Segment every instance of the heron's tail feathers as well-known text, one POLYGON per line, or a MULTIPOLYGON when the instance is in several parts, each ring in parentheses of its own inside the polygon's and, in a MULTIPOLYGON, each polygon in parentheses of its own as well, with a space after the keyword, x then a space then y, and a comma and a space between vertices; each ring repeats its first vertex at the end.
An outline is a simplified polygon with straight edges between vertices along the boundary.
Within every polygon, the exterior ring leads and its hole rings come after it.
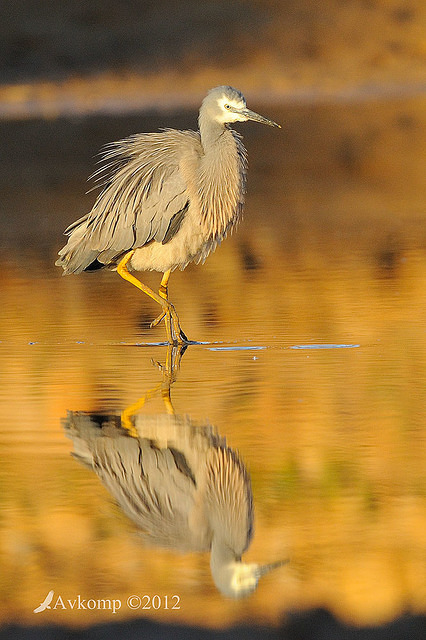
POLYGON ((62 267, 64 271, 63 275, 74 273, 79 273, 90 267, 90 265, 99 257, 99 252, 90 247, 85 239, 85 235, 87 228, 88 214, 66 229, 65 234, 69 235, 68 243, 59 251, 59 257, 55 264, 62 267))

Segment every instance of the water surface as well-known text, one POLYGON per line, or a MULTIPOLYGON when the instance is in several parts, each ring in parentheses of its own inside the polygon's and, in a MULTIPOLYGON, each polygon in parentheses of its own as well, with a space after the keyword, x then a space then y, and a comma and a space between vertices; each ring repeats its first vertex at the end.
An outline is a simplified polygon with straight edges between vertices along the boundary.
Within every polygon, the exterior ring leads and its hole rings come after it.
MULTIPOLYGON (((197 343, 186 350, 169 391, 174 411, 197 424, 210 425, 240 457, 251 479, 255 513, 254 540, 244 556, 245 561, 267 563, 289 558, 289 564, 264 577, 252 597, 235 602, 223 597, 211 578, 208 553, 178 553, 145 542, 94 473, 70 455, 74 445, 63 430, 68 411, 97 416, 120 416, 139 401, 136 420, 164 416, 171 409, 158 390, 167 353, 163 327, 148 329, 157 312, 155 304, 110 271, 63 278, 53 264, 65 225, 85 212, 84 177, 90 170, 90 154, 84 155, 82 136, 89 123, 21 123, 14 134, 31 133, 32 153, 41 148, 40 163, 9 141, 11 168, 20 166, 22 186, 12 198, 14 170, 3 192, 0 335, 1 579, 2 622, 89 624, 111 619, 112 611, 56 609, 37 615, 32 612, 51 589, 65 599, 118 599, 125 604, 129 596, 160 595, 162 607, 143 610, 122 605, 115 619, 142 615, 174 623, 226 626, 239 622, 277 623, 286 611, 323 605, 342 619, 358 624, 380 624, 405 612, 426 610, 425 512, 425 315, 426 265, 421 218, 422 185, 413 139, 421 111, 411 103, 335 113, 320 109, 270 114, 288 126, 275 154, 268 156, 276 140, 269 131, 248 130, 246 140, 252 160, 245 222, 205 263, 171 275, 170 290, 186 334, 197 343), (164 608, 165 596, 179 595, 180 609, 164 608), (297 136, 324 153, 309 155, 297 136), (56 163, 54 139, 61 142, 62 164, 56 163), (403 175, 398 171, 412 155, 403 175)), ((155 122, 92 121, 91 142, 117 138, 124 130, 156 128, 155 122)), ((144 281, 155 288, 159 274, 147 274, 144 281)), ((186 126, 186 116, 175 124, 186 126)))

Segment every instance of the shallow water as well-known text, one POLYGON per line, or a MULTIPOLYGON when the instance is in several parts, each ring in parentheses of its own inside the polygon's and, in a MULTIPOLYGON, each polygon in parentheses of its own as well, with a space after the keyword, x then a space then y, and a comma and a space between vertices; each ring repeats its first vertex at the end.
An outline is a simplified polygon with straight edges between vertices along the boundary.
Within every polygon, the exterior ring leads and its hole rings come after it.
MULTIPOLYGON (((24 184, 13 204, 25 225, 3 224, 0 333, 1 375, 0 394, 1 578, 2 622, 85 624, 140 615, 174 623, 226 626, 236 622, 276 623, 286 611, 323 605, 347 622, 379 624, 407 610, 424 611, 426 602, 425 419, 425 315, 426 265, 419 205, 421 194, 418 169, 409 166, 398 182, 393 173, 412 142, 410 127, 404 135, 385 129, 378 138, 398 151, 384 168, 346 141, 356 158, 337 175, 318 161, 317 174, 305 150, 293 149, 297 162, 266 156, 273 140, 269 132, 254 132, 245 137, 253 162, 244 224, 202 265, 172 275, 169 293, 179 312, 184 331, 197 343, 188 347, 170 380, 163 367, 173 354, 164 344, 164 327, 147 328, 158 311, 153 303, 113 273, 106 272, 63 278, 53 264, 61 239, 55 231, 83 213, 86 201, 73 195, 87 168, 70 157, 62 166, 26 159, 23 165, 24 184), (108 419, 143 432, 141 425, 170 418, 171 407, 200 429, 209 424, 240 457, 251 479, 255 519, 253 540, 242 560, 265 563, 286 559, 290 562, 261 579, 254 595, 236 602, 223 597, 212 580, 207 552, 184 554, 146 542, 119 507, 95 473, 70 455, 74 445, 65 429, 68 412, 82 412, 97 424, 108 419), (55 202, 61 219, 46 221, 39 210, 55 202), (114 614, 96 604, 102 599, 119 601, 122 607, 114 614), (32 613, 52 589, 54 609, 32 613), (70 606, 80 596, 95 603, 93 610, 70 606), (42 221, 36 234, 32 220, 36 213, 42 221)), ((311 123, 311 138, 332 148, 334 129, 326 130, 327 115, 293 112, 274 115, 288 125, 287 140, 294 138, 298 122, 311 123)), ((65 147, 81 124, 50 123, 65 147)), ((354 128, 354 113, 341 114, 336 131, 351 129, 356 143, 364 136, 354 128)), ((385 116, 362 111, 364 130, 379 129, 385 116)), ((391 124, 414 106, 382 107, 391 124)), ((114 138, 120 123, 96 123, 103 136, 114 138)), ((33 140, 44 140, 46 123, 31 123, 33 140)), ((4 212, 11 211, 12 195, 4 189, 4 212)), ((147 274, 145 281, 155 287, 159 274, 147 274)), ((24 152, 10 155, 22 169, 24 152)))

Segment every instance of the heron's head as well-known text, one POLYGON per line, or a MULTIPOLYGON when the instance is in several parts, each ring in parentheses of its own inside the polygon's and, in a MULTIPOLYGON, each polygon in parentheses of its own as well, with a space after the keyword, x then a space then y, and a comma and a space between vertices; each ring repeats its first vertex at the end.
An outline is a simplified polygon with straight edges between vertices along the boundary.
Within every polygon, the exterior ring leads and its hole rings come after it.
POLYGON ((264 565, 253 563, 243 563, 239 561, 234 561, 218 566, 213 566, 211 563, 212 576, 217 587, 222 594, 228 597, 235 598, 241 598, 249 595, 256 590, 260 578, 268 573, 272 570, 281 566, 288 561, 280 561, 275 563, 264 565))
POLYGON ((229 123, 240 122, 244 122, 250 120, 271 126, 281 128, 279 124, 254 112, 247 108, 245 98, 241 92, 229 86, 220 86, 209 91, 202 104, 200 112, 200 117, 205 115, 212 120, 224 125, 229 123))

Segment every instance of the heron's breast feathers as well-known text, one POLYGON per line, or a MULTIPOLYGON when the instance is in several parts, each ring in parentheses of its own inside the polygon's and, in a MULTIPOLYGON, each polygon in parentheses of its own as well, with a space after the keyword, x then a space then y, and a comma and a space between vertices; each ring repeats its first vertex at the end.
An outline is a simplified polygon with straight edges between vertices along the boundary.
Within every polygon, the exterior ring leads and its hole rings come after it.
POLYGON ((198 175, 198 190, 199 204, 202 222, 207 232, 214 241, 220 241, 226 234, 238 221, 242 212, 246 187, 247 156, 241 137, 237 132, 226 128, 217 143, 212 149, 201 158, 198 175))
POLYGON ((253 498, 250 477, 243 463, 237 453, 228 447, 219 447, 210 450, 207 465, 205 493, 211 527, 224 539, 228 541, 230 547, 242 554, 248 546, 252 538, 254 517, 253 510, 253 498))

